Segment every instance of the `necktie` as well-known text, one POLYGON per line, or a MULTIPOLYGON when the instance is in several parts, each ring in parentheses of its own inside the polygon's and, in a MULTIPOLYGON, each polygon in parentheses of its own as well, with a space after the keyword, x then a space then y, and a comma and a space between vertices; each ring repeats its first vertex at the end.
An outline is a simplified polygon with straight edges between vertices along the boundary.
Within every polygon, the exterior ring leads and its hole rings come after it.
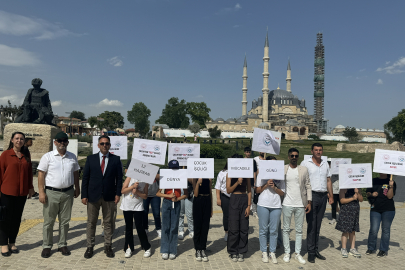
POLYGON ((103 159, 101 165, 102 174, 104 174, 105 163, 105 159, 106 157, 104 154, 103 159))

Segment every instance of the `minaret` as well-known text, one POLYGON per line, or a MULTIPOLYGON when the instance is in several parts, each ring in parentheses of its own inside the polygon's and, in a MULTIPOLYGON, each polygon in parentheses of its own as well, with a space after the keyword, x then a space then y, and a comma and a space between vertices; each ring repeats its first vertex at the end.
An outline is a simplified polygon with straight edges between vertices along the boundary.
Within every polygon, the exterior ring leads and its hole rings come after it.
POLYGON ((263 122, 268 122, 268 98, 269 90, 268 85, 269 71, 268 67, 269 61, 269 47, 268 36, 268 32, 267 32, 265 41, 264 50, 264 55, 263 59, 264 63, 263 80, 263 90, 262 88, 263 95, 263 99, 262 114, 263 122))
POLYGON ((288 60, 287 72, 286 85, 286 90, 287 92, 291 92, 291 73, 290 60, 288 60))
POLYGON ((243 69, 243 77, 242 75, 243 81, 243 86, 242 90, 243 94, 242 105, 242 116, 247 115, 247 90, 248 92, 247 85, 247 77, 248 79, 247 72, 247 65, 246 54, 245 57, 243 69))

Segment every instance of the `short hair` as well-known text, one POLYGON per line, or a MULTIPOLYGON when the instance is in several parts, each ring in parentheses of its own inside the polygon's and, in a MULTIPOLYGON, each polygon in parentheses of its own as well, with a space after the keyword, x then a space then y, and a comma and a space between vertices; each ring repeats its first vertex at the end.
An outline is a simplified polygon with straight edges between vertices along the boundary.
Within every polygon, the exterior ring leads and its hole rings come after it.
POLYGON ((99 143, 101 139, 104 138, 108 139, 109 143, 110 141, 110 140, 109 136, 105 135, 101 135, 98 139, 98 141, 99 143))
POLYGON ((297 152, 299 155, 299 150, 295 148, 290 148, 288 151, 288 156, 290 153, 297 152))
POLYGON ((248 146, 244 148, 244 152, 250 151, 251 153, 251 148, 248 146))
POLYGON ((268 156, 267 155, 266 160, 277 160, 276 157, 272 156, 268 156))
POLYGON ((315 149, 313 148, 316 147, 321 147, 323 150, 323 148, 322 144, 318 143, 313 143, 315 144, 312 144, 311 150, 315 149))

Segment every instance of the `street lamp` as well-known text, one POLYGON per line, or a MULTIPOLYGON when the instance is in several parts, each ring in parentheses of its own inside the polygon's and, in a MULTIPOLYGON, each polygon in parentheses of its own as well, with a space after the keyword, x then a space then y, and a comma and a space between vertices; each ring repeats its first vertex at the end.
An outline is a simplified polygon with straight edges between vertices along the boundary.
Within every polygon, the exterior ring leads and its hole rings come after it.
POLYGON ((71 121, 70 130, 69 128, 70 134, 71 139, 72 137, 72 118, 70 116, 71 112, 66 112, 64 113, 68 114, 71 121))

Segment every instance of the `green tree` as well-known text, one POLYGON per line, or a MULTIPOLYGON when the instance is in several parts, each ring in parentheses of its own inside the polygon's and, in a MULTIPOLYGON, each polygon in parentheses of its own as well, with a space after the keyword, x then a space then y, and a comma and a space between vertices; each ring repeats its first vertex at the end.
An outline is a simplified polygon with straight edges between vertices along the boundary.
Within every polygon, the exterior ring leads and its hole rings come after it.
POLYGON ((117 128, 123 128, 124 124, 124 118, 119 112, 111 111, 106 111, 102 113, 97 117, 103 119, 103 121, 99 121, 98 126, 100 129, 101 130, 103 129, 101 128, 106 128, 109 130, 114 130, 117 128))
POLYGON ((92 129, 97 125, 98 121, 96 116, 92 116, 88 118, 87 121, 91 128, 92 129))
POLYGON ((132 110, 127 112, 127 118, 129 122, 135 126, 135 131, 139 133, 141 136, 145 136, 148 132, 150 127, 150 123, 149 118, 151 115, 151 110, 147 108, 147 106, 142 102, 138 102, 133 105, 132 110))
POLYGON ((342 134, 342 135, 348 139, 350 143, 357 142, 359 141, 359 136, 358 132, 357 132, 355 127, 346 127, 342 134))
POLYGON ((398 141, 402 143, 404 143, 405 139, 405 109, 402 109, 398 114, 398 115, 392 118, 389 122, 384 125, 384 131, 386 135, 389 142, 398 141))
POLYGON ((81 120, 82 121, 86 120, 85 118, 85 114, 83 112, 77 111, 75 111, 75 110, 71 112, 69 116, 69 118, 76 118, 81 120))
POLYGON ((199 132, 200 130, 200 125, 197 123, 193 123, 191 126, 190 124, 188 128, 189 130, 189 131, 195 134, 199 132))
POLYGON ((212 109, 208 108, 205 102, 188 102, 187 105, 187 112, 190 116, 192 121, 199 124, 201 128, 205 128, 205 122, 209 120, 210 118, 209 113, 212 109))
POLYGON ((320 139, 319 136, 312 134, 308 136, 308 139, 319 140, 320 139))
POLYGON ((213 127, 215 128, 209 128, 208 131, 211 138, 219 138, 221 134, 221 130, 217 128, 219 127, 217 126, 213 127))
POLYGON ((189 119, 187 115, 187 104, 185 100, 184 99, 179 102, 179 100, 177 97, 173 97, 168 100, 168 102, 163 110, 161 115, 155 122, 155 123, 166 124, 171 128, 187 128, 189 124, 189 119))

